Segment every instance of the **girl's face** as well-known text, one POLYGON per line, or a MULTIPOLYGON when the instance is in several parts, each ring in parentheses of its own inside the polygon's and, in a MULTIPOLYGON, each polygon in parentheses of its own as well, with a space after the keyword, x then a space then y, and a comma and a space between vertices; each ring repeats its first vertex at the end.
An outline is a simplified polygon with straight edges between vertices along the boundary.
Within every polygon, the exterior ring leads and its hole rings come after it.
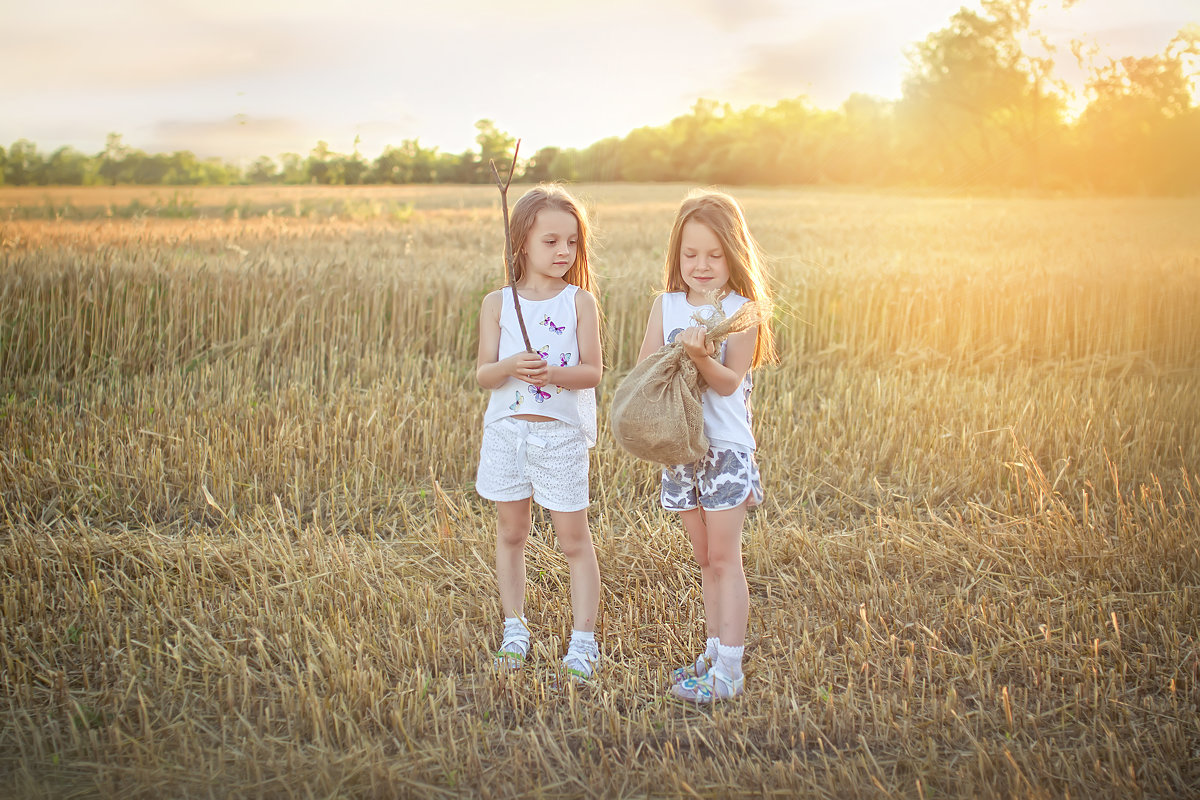
POLYGON ((543 208, 537 215, 524 244, 526 275, 562 279, 576 261, 579 227, 576 218, 569 212, 551 208, 543 208))
POLYGON ((691 219, 682 228, 680 242, 680 268, 682 280, 688 288, 687 298, 694 306, 706 302, 710 293, 722 290, 729 281, 729 269, 723 248, 716 234, 705 224, 691 219))

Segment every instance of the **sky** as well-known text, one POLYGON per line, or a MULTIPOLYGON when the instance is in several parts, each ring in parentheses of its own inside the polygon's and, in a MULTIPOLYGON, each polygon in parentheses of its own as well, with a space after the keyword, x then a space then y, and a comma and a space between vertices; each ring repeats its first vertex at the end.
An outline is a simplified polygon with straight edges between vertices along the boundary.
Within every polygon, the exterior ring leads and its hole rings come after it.
MULTIPOLYGON (((5 32, 0 59, 0 145, 29 138, 46 154, 66 144, 88 153, 100 152, 110 131, 122 134, 124 144, 154 153, 184 150, 246 164, 256 156, 308 152, 322 139, 337 153, 358 150, 369 159, 407 138, 449 153, 475 149, 476 120, 491 118, 499 129, 521 139, 525 156, 544 146, 579 147, 647 125, 661 125, 689 110, 699 97, 730 103, 737 109, 804 95, 819 107, 836 108, 854 91, 889 99, 900 97, 907 48, 944 26, 959 7, 978 8, 978 0, 540 0, 380 0, 315 3, 302 0, 70 0, 42 3, 1 0, 5 32)), ((1045 0, 1033 23, 1058 45, 1063 78, 1079 80, 1067 42, 1080 37, 1114 56, 1160 53, 1178 30, 1200 20, 1197 0, 1082 0, 1064 11, 1059 0, 1045 0)))

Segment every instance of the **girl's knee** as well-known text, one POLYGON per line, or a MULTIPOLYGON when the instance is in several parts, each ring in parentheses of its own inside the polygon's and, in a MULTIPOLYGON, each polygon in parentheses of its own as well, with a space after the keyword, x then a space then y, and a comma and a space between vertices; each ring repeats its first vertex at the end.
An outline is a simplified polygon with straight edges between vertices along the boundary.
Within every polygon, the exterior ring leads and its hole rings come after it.
POLYGON ((557 512, 552 515, 555 533, 561 550, 566 558, 571 561, 580 556, 586 556, 593 551, 590 529, 585 511, 577 512, 557 512))
POLYGON ((730 575, 742 574, 743 564, 740 552, 736 553, 716 552, 718 553, 709 552, 707 567, 713 570, 718 579, 730 575))
POLYGON ((530 514, 529 500, 506 503, 497 503, 497 522, 498 544, 502 546, 513 547, 523 547, 531 534, 532 520, 530 514))
POLYGON ((573 526, 557 531, 557 536, 560 548, 566 558, 570 561, 580 557, 586 557, 594 551, 589 528, 585 525, 580 527, 573 526))
POLYGON ((498 544, 503 547, 514 548, 523 548, 528 540, 531 530, 530 523, 506 523, 502 521, 498 526, 498 544))

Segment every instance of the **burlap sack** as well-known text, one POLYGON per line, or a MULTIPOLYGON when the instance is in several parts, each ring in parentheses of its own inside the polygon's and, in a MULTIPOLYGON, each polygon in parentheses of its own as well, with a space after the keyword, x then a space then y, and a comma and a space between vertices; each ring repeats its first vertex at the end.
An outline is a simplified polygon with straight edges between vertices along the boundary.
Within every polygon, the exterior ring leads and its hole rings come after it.
MULTIPOLYGON (((617 443, 635 457, 666 465, 694 463, 704 456, 709 446, 703 427, 701 396, 706 386, 693 361, 687 355, 680 342, 664 346, 641 362, 624 378, 615 391, 610 414, 611 424, 617 443)), ((730 317, 724 320, 719 304, 713 304, 717 314, 705 324, 720 320, 706 335, 706 341, 719 345, 728 336, 761 324, 761 312, 755 303, 747 302, 730 317)))

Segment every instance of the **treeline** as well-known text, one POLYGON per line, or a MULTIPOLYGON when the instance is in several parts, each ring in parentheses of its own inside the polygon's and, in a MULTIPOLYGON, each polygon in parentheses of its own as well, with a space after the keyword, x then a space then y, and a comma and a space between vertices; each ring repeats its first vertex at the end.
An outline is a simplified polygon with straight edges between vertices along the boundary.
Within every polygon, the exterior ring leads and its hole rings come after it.
POLYGON ((307 157, 285 152, 277 162, 263 155, 246 168, 214 158, 201 159, 188 150, 165 154, 151 154, 124 145, 120 134, 109 134, 105 151, 91 156, 66 146, 45 157, 31 140, 19 140, 6 149, 0 145, 0 183, 11 185, 220 185, 243 184, 316 184, 333 185, 425 183, 469 183, 490 180, 489 158, 509 164, 515 139, 498 131, 490 120, 476 122, 480 151, 452 154, 421 146, 417 140, 405 140, 399 147, 389 146, 375 161, 368 161, 356 151, 349 155, 333 152, 325 142, 319 142, 307 157))
MULTIPOLYGON (((666 125, 640 128, 581 149, 543 148, 520 162, 517 173, 527 180, 612 181, 684 181, 698 183, 781 185, 822 183, 880 186, 996 187, 1105 192, 1182 193, 1200 191, 1200 108, 1193 98, 1196 60, 1200 57, 1200 27, 1184 28, 1160 54, 1095 62, 1079 47, 1073 53, 1089 70, 1086 107, 1074 118, 1067 114, 1067 88, 1054 74, 1056 52, 1030 24, 1031 0, 982 0, 980 11, 960 10, 948 25, 912 47, 901 99, 892 101, 854 94, 837 110, 822 110, 801 98, 741 109, 705 99, 666 125)), ((64 147, 44 158, 32 142, 21 140, 0 151, 0 174, 8 185, 308 183, 325 184, 477 183, 491 180, 489 160, 508 164, 516 139, 487 119, 476 122, 478 152, 445 153, 408 139, 369 161, 357 152, 340 155, 321 142, 306 156, 288 152, 276 160, 263 156, 246 169, 214 159, 201 160, 188 151, 155 155, 125 147, 119 135, 110 134, 105 151, 91 156, 64 147)))

